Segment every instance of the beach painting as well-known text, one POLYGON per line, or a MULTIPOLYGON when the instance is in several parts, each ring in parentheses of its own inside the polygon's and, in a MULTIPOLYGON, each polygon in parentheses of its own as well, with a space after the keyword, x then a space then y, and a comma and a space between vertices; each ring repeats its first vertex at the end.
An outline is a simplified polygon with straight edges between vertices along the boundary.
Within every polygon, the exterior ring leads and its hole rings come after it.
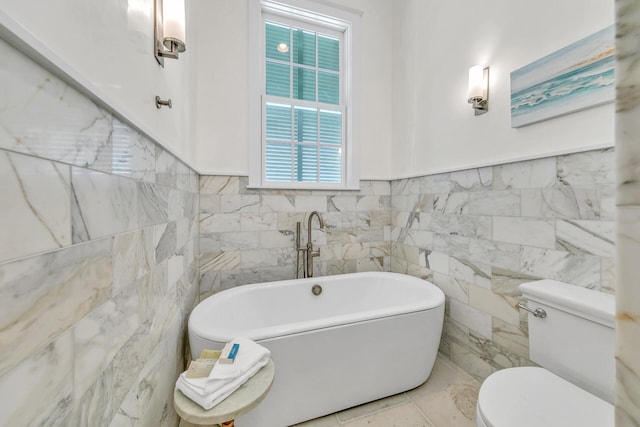
POLYGON ((519 69, 511 72, 511 126, 515 128, 611 102, 615 100, 615 37, 614 26, 610 26, 519 69))

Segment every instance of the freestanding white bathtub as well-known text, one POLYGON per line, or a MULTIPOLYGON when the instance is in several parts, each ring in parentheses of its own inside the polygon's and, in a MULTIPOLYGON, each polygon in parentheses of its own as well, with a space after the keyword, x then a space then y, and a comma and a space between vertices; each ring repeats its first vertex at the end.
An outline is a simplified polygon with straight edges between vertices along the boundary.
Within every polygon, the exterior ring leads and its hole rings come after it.
POLYGON ((257 408, 236 420, 237 427, 284 427, 414 388, 423 383, 430 375, 439 346, 444 314, 444 293, 429 282, 403 274, 371 272, 246 285, 221 292, 206 299, 197 305, 190 316, 188 328, 192 354, 197 357, 204 348, 221 349, 225 343, 238 336, 253 339, 271 350, 276 369, 275 381, 267 397, 257 408), (316 296, 312 292, 312 285, 322 286, 322 293, 316 296))

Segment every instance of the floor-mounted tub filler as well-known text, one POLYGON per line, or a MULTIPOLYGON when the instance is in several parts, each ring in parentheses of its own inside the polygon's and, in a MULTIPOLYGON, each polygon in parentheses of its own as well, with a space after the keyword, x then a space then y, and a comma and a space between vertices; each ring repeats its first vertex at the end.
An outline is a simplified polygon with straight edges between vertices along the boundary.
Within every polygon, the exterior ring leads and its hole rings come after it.
POLYGON ((198 355, 202 349, 221 349, 225 343, 239 336, 250 338, 271 350, 276 369, 275 381, 267 397, 256 409, 236 420, 237 427, 283 427, 318 417, 414 388, 421 384, 429 377, 438 351, 444 315, 444 293, 429 282, 403 274, 371 272, 253 284, 226 290, 207 298, 196 306, 189 319, 189 336, 192 354, 198 355))

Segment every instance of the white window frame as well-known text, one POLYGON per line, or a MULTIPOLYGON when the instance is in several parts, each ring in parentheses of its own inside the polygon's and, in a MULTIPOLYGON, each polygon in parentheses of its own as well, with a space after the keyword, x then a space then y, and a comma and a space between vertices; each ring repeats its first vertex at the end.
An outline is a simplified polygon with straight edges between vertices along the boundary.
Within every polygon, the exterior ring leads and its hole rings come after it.
POLYGON ((360 13, 356 11, 319 0, 284 0, 280 1, 266 0, 248 0, 249 23, 249 56, 248 60, 249 70, 249 188, 325 189, 359 189, 358 158, 358 115, 354 113, 354 100, 358 99, 358 84, 352 77, 357 74, 359 52, 356 36, 359 32, 360 13), (341 85, 344 84, 344 90, 341 89, 341 100, 344 107, 343 123, 343 179, 341 183, 303 182, 266 182, 263 162, 265 148, 263 107, 265 103, 264 84, 264 67, 265 63, 264 44, 264 27, 265 15, 281 17, 295 27, 296 21, 309 24, 313 27, 318 26, 341 32, 343 36, 341 58, 344 63, 344 73, 341 69, 341 85))

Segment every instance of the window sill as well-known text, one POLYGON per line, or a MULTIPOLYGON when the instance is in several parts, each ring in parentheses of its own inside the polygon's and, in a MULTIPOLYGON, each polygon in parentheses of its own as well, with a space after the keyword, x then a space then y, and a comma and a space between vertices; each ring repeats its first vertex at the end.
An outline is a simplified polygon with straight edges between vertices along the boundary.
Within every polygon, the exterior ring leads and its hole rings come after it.
POLYGON ((337 186, 321 185, 275 185, 268 184, 264 185, 247 185, 246 189, 267 190, 300 190, 315 191, 313 190, 322 191, 358 191, 362 188, 359 185, 355 186, 350 186, 346 187, 341 185, 337 186))

